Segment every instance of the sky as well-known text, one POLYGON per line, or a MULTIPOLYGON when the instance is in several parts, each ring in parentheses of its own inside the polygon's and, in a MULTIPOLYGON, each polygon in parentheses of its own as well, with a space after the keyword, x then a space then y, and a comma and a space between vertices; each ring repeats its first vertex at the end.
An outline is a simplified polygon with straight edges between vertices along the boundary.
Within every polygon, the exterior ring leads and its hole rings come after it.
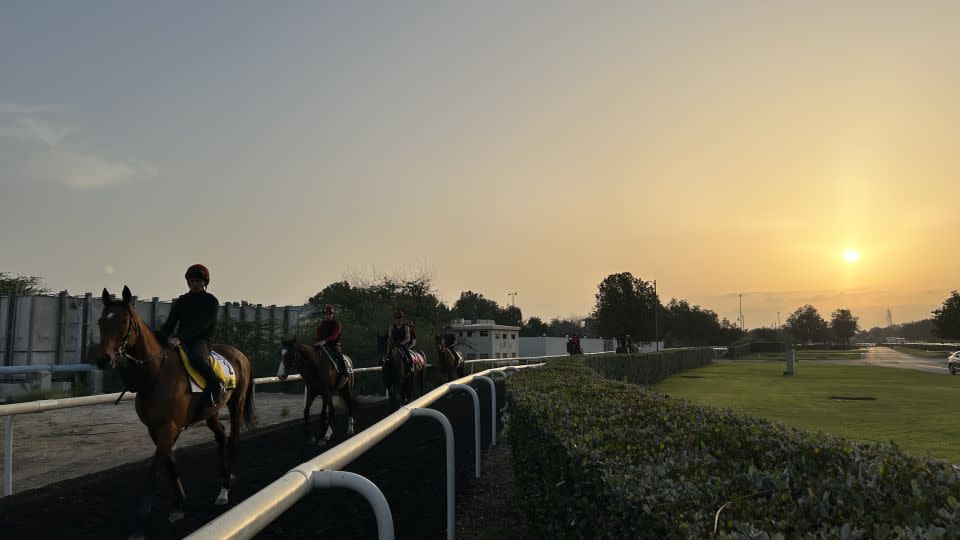
POLYGON ((661 299, 684 298, 736 321, 742 296, 745 327, 772 326, 802 304, 812 303, 826 316, 839 307, 851 308, 865 327, 885 324, 887 308, 897 323, 925 318, 960 286, 960 69, 960 2, 687 1, 573 2, 154 2, 5 3, 0 26, 0 271, 42 276, 51 288, 79 293, 128 285, 140 297, 170 298, 186 291, 182 271, 199 261, 212 269, 211 291, 222 299, 268 304, 298 304, 334 281, 373 275, 429 273, 440 297, 450 304, 466 289, 508 305, 511 291, 525 316, 560 317, 591 312, 598 284, 609 274, 627 272, 657 283, 661 299))

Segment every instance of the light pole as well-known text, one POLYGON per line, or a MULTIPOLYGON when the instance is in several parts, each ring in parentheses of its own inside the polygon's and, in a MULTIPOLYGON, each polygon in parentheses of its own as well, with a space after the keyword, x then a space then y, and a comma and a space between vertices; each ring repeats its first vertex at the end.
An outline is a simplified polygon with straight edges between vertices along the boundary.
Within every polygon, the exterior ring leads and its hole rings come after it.
POLYGON ((659 300, 657 290, 657 284, 656 280, 654 280, 655 304, 654 308, 655 314, 655 349, 658 353, 659 349, 659 330, 658 326, 659 304, 659 300))
POLYGON ((518 293, 519 292, 512 292, 507 294, 509 295, 507 296, 511 296, 512 298, 511 306, 514 307, 515 305, 515 298, 518 293))

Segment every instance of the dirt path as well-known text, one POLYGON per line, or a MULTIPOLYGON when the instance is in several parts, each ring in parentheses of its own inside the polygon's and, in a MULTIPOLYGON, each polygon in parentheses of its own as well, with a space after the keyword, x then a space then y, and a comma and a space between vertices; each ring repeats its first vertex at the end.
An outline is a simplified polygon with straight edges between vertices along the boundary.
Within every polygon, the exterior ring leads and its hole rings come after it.
MULTIPOLYGON (((58 481, 74 478, 120 465, 140 461, 152 456, 154 447, 145 428, 136 415, 133 401, 125 401, 115 405, 101 405, 21 415, 14 419, 13 484, 14 493, 28 489, 35 489, 58 481)), ((257 426, 262 427, 302 419, 303 395, 259 392, 256 397, 257 426)), ((178 439, 177 448, 213 442, 212 433, 202 422, 185 430, 178 439)), ((321 405, 319 400, 312 406, 312 414, 319 414, 321 405)), ((378 398, 361 396, 360 401, 367 403, 378 398)), ((0 464, 4 450, 0 444, 0 464)))

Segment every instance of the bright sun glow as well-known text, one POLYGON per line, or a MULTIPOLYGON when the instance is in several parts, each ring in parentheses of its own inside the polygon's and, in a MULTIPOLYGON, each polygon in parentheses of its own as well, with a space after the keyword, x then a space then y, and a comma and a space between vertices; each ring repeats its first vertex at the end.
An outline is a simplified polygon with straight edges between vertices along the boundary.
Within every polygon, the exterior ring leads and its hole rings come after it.
POLYGON ((858 261, 860 257, 860 255, 858 251, 851 249, 846 249, 843 254, 844 260, 848 263, 852 263, 858 261))

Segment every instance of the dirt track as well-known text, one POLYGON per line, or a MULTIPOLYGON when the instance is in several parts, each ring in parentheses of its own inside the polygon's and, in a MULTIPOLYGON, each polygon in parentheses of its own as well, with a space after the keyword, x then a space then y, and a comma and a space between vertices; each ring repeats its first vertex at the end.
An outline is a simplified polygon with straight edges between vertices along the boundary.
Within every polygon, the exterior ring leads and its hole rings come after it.
MULTIPOLYGON (((143 492, 148 479, 146 459, 110 468, 108 464, 127 461, 129 448, 101 449, 95 462, 100 464, 100 471, 0 499, 0 528, 3 538, 125 538, 133 527, 133 511, 137 496, 143 492)), ((384 493, 391 506, 398 538, 442 538, 445 530, 445 493, 442 429, 431 419, 415 418, 345 469, 369 477, 384 493)), ((345 490, 330 490, 308 496, 262 532, 257 538, 376 538, 376 527, 371 509, 361 497, 345 490)), ((242 500, 321 451, 305 444, 299 415, 300 403, 295 398, 288 417, 299 419, 243 434, 236 471, 240 475, 231 493, 232 504, 242 500)), ((165 498, 156 500, 147 538, 181 538, 231 507, 212 505, 218 490, 214 446, 210 443, 179 448, 175 458, 189 498, 186 519, 171 525, 166 520, 171 489, 164 489, 165 498)), ((462 485, 473 474, 473 401, 463 392, 437 401, 434 407, 450 417, 455 433, 458 485, 462 485)), ((388 403, 379 402, 361 406, 355 414, 358 429, 364 429, 393 411, 388 403)), ((481 409, 482 447, 489 445, 489 387, 474 385, 480 395, 481 409)), ((337 417, 336 434, 341 438, 345 427, 343 417, 337 417)), ((503 388, 498 382, 498 404, 502 402, 503 388)), ((18 466, 24 454, 15 455, 18 466)))

